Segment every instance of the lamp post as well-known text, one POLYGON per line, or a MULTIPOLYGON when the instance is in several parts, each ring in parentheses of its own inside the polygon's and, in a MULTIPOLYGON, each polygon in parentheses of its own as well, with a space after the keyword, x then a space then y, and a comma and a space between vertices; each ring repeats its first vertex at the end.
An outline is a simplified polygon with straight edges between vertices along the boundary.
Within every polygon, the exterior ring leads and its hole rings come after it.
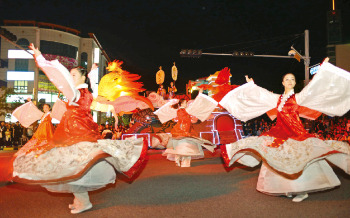
POLYGON ((257 55, 252 52, 242 51, 236 51, 232 53, 205 53, 201 51, 203 50, 189 49, 182 49, 180 52, 180 56, 183 57, 199 58, 203 55, 227 56, 240 57, 258 57, 279 58, 296 58, 300 63, 300 59, 304 59, 305 71, 305 84, 306 86, 309 82, 309 67, 310 63, 309 48, 309 30, 305 30, 304 32, 305 50, 305 54, 304 56, 299 53, 292 45, 291 47, 292 51, 291 49, 288 53, 288 56, 278 55, 257 55))
POLYGON ((305 52, 304 56, 299 53, 292 45, 291 48, 291 49, 288 54, 293 56, 294 57, 298 60, 300 61, 300 58, 304 60, 305 70, 305 84, 306 86, 309 82, 309 68, 310 64, 309 47, 309 30, 305 30, 304 35, 305 35, 304 40, 305 48, 305 52))

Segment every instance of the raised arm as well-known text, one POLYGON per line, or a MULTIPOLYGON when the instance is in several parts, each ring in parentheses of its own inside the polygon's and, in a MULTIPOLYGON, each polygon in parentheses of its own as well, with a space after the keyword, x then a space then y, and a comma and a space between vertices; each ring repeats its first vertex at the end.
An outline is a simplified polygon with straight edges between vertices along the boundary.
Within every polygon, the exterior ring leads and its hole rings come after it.
POLYGON ((27 128, 33 123, 38 120, 40 120, 42 116, 44 113, 38 109, 32 101, 28 101, 28 102, 18 107, 14 110, 12 114, 21 124, 23 126, 26 128, 27 128))
POLYGON ((196 117, 202 121, 205 121, 210 115, 216 107, 218 104, 219 103, 212 98, 203 94, 202 93, 203 90, 201 88, 198 95, 193 102, 186 110, 189 114, 196 117))
POLYGON ((41 53, 37 47, 36 49, 34 45, 32 42, 29 46, 29 47, 34 53, 34 58, 38 57, 42 54, 41 53))
POLYGON ((38 67, 44 72, 49 79, 57 88, 59 90, 65 95, 70 102, 74 102, 77 97, 79 91, 75 89, 74 83, 72 78, 68 69, 58 62, 58 60, 48 61, 44 58, 40 51, 36 48, 35 47, 33 43, 31 43, 29 47, 34 53, 34 57, 38 67))
POLYGON ((177 109, 175 109, 171 107, 172 105, 177 103, 178 101, 178 99, 173 99, 171 100, 161 107, 156 111, 153 113, 156 114, 161 122, 162 123, 164 123, 177 117, 177 109))
POLYGON ((256 85, 252 79, 246 76, 247 83, 235 89, 230 92, 220 101, 220 105, 223 107, 234 116, 238 119, 243 121, 247 121, 254 118, 259 116, 276 107, 279 95, 273 93, 267 90, 256 85))
POLYGON ((246 81, 247 83, 251 82, 255 82, 254 81, 253 79, 248 77, 248 75, 245 75, 246 81))
POLYGON ((324 113, 330 116, 341 116, 348 112, 350 108, 350 73, 329 63, 326 60, 321 66, 317 73, 310 82, 300 93, 296 94, 296 98, 298 105, 306 107, 324 113))

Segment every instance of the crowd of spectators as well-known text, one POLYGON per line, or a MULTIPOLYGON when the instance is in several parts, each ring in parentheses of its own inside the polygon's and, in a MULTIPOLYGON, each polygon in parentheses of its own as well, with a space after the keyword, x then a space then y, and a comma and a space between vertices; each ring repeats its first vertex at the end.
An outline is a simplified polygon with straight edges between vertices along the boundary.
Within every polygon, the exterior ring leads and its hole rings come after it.
MULTIPOLYGON (((341 117, 330 117, 323 115, 314 121, 311 121, 306 119, 302 119, 305 129, 309 131, 309 133, 313 134, 321 139, 330 140, 346 141, 350 143, 350 118, 346 117, 347 116, 341 117)), ((245 136, 258 136, 267 131, 271 129, 275 124, 275 120, 271 121, 267 118, 258 118, 253 120, 243 123, 243 130, 245 136)))
POLYGON ((118 125, 116 128, 114 125, 104 124, 100 124, 99 127, 99 131, 103 139, 109 139, 118 140, 122 139, 122 135, 135 123, 133 122, 135 121, 131 120, 128 125, 118 125))
POLYGON ((350 119, 345 117, 339 118, 332 118, 326 117, 323 119, 319 119, 312 123, 311 129, 311 133, 313 133, 317 134, 320 138, 328 140, 346 141, 350 142, 350 119))
MULTIPOLYGON (((350 118, 346 117, 329 117, 324 115, 314 121, 310 121, 306 119, 302 119, 303 124, 308 131, 321 139, 330 140, 346 141, 350 143, 350 118)), ((30 126, 29 128, 25 128, 20 125, 19 122, 13 123, 6 123, 2 121, 0 124, 0 151, 5 147, 14 147, 15 149, 24 144, 30 139, 35 131, 35 125, 30 126)), ((275 120, 271 121, 266 117, 261 117, 256 119, 243 123, 243 134, 246 136, 258 136, 265 132, 269 131, 275 124, 275 120)), ((115 128, 115 125, 103 124, 99 124, 99 131, 102 139, 109 139, 118 140, 122 139, 122 135, 135 123, 132 119, 128 125, 120 125, 115 128)))
MULTIPOLYGON (((7 147, 17 149, 21 146, 25 144, 29 140, 30 140, 36 130, 37 124, 32 124, 29 128, 25 128, 21 126, 19 122, 13 123, 5 123, 3 120, 0 124, 0 151, 7 147)), ((104 124, 99 125, 99 131, 101 134, 101 138, 106 139, 110 139, 119 140, 122 138, 122 134, 124 133, 133 125, 134 121, 132 119, 127 126, 123 125, 120 125, 115 128, 114 125, 104 124)))
POLYGON ((28 140, 28 134, 30 135, 29 137, 31 137, 33 133, 32 129, 27 129, 22 127, 19 123, 20 122, 12 123, 5 123, 3 120, 0 124, 0 147, 1 151, 4 147, 16 147, 20 146, 23 142, 28 140))

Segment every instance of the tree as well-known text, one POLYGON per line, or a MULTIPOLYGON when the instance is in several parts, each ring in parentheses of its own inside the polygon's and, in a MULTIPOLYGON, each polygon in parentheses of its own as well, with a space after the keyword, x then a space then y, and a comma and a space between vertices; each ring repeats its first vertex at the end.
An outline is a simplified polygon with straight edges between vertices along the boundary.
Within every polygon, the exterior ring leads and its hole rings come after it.
POLYGON ((9 97, 12 95, 16 94, 13 88, 8 88, 4 86, 2 87, 0 87, 0 116, 5 116, 8 114, 6 113, 11 113, 14 109, 23 104, 20 100, 18 100, 13 103, 7 103, 6 101, 7 97, 9 97))

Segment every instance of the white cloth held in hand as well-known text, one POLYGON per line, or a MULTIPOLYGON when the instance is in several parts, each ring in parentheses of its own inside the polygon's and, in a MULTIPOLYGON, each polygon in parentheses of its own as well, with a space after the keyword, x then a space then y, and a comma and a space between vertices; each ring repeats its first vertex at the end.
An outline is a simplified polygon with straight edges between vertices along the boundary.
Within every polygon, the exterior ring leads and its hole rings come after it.
POLYGON ((40 120, 44 113, 37 108, 32 101, 28 102, 15 109, 12 114, 21 124, 23 126, 26 128, 27 128, 33 123, 38 120, 40 120))

